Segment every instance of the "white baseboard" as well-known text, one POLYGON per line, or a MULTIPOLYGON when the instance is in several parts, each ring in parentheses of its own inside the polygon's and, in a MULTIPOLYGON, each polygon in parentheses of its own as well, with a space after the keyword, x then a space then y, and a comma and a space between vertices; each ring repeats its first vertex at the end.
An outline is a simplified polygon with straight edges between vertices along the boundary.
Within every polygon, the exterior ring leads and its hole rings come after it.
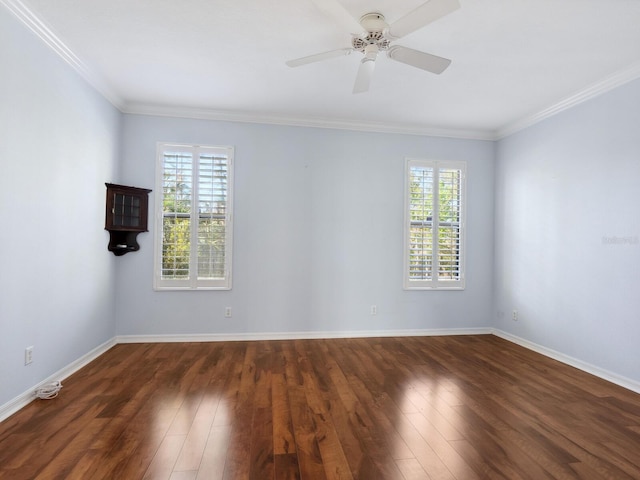
POLYGON ((41 386, 52 381, 63 380, 97 358, 115 345, 121 343, 156 343, 189 342, 250 341, 261 340, 321 339, 340 338, 363 338, 388 337, 467 335, 475 335, 492 334, 511 342, 586 372, 640 394, 640 383, 608 371, 503 331, 491 328, 474 328, 470 329, 434 329, 363 331, 349 331, 277 332, 221 334, 155 335, 129 335, 117 336, 94 349, 17 397, 0 407, 0 422, 27 405, 36 398, 34 392, 41 386))
POLYGON ((491 333, 499 337, 528 349, 593 375, 620 386, 637 393, 640 393, 640 382, 627 378, 580 360, 516 336, 498 329, 493 329, 491 333))
POLYGON ((274 340, 317 339, 346 338, 402 337, 417 336, 473 335, 492 334, 492 328, 474 328, 472 329, 441 329, 391 330, 357 331, 319 331, 285 332, 244 333, 224 334, 194 334, 182 335, 178 334, 156 335, 125 335, 116 337, 116 343, 160 343, 183 342, 204 342, 237 341, 274 340))
POLYGON ((121 343, 155 343, 241 341, 264 340, 355 338, 425 336, 469 335, 492 334, 491 329, 487 328, 467 329, 400 330, 392 331, 387 330, 375 331, 344 331, 326 332, 322 331, 304 332, 276 332, 221 334, 178 334, 156 335, 131 335, 117 336, 92 350, 88 353, 0 407, 0 422, 27 405, 36 398, 35 391, 43 385, 56 380, 62 381, 90 362, 97 358, 115 345, 121 343))
POLYGON ((44 380, 0 407, 0 422, 4 420, 26 406, 36 398, 35 393, 37 389, 46 384, 55 381, 62 381, 80 369, 106 352, 116 344, 115 337, 92 350, 78 359, 50 376, 44 380))

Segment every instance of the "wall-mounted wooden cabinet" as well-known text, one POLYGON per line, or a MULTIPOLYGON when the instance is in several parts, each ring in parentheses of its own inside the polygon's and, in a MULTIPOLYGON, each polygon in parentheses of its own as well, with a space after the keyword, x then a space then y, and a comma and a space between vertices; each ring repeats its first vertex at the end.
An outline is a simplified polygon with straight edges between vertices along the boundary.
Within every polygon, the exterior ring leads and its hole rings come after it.
POLYGON ((107 192, 106 199, 105 229, 110 232, 110 238, 108 250, 119 256, 132 251, 136 251, 140 248, 136 238, 139 233, 148 231, 147 227, 148 213, 148 195, 152 190, 142 188, 106 183, 107 192))

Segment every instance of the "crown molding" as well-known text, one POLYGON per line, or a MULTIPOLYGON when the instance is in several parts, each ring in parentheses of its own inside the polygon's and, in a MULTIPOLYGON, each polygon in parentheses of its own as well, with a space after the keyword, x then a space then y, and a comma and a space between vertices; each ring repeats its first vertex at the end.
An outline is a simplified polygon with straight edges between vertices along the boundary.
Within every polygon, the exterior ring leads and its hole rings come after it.
POLYGON ((378 133, 384 133, 439 137, 474 140, 495 141, 506 137, 634 80, 640 78, 640 61, 583 89, 536 113, 507 124, 496 130, 450 129, 411 124, 392 124, 300 116, 287 116, 277 114, 168 106, 137 103, 125 103, 124 99, 114 92, 105 80, 76 56, 54 32, 25 5, 19 0, 0 0, 7 9, 114 106, 122 113, 224 121, 345 130, 378 133))
POLYGON ((532 115, 524 117, 497 130, 479 130, 449 129, 403 124, 389 124, 306 117, 292 117, 246 112, 173 107, 143 104, 130 104, 121 109, 124 113, 239 122, 350 130, 367 132, 404 134, 475 140, 496 141, 504 138, 623 85, 640 78, 640 61, 626 68, 614 73, 591 85, 532 115))
POLYGON ((380 133, 403 134, 477 140, 495 140, 495 135, 491 132, 476 130, 448 129, 398 123, 391 124, 301 116, 289 116, 266 113, 182 107, 137 103, 128 103, 120 110, 126 114, 132 114, 222 121, 303 127, 307 127, 380 133))
POLYGON ((121 111, 124 100, 114 92, 104 79, 91 69, 78 57, 73 52, 46 24, 23 3, 19 0, 0 0, 0 4, 4 5, 14 16, 30 30, 95 89, 115 107, 121 111))
POLYGON ((567 97, 545 109, 530 116, 525 117, 507 125, 495 132, 494 139, 499 140, 531 126, 564 111, 610 91, 625 84, 640 78, 640 61, 626 68, 608 76, 601 80, 567 97))

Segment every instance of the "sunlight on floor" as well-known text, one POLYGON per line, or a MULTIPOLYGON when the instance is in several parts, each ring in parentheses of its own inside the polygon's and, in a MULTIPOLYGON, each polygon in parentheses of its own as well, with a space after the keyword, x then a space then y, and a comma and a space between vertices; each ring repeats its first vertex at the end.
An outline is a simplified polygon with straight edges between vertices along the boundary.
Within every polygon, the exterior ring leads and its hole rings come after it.
MULTIPOLYGON (((195 478, 203 468, 208 472, 216 471, 221 475, 223 470, 228 437, 230 429, 228 425, 230 416, 226 403, 219 394, 191 395, 183 400, 179 407, 174 409, 164 408, 157 410, 153 423, 153 435, 158 448, 146 474, 150 478, 168 478, 173 474, 173 478, 179 473, 179 478, 195 478)), ((166 398, 166 404, 176 404, 177 398, 166 398)), ((210 478, 220 478, 213 474, 210 478)))

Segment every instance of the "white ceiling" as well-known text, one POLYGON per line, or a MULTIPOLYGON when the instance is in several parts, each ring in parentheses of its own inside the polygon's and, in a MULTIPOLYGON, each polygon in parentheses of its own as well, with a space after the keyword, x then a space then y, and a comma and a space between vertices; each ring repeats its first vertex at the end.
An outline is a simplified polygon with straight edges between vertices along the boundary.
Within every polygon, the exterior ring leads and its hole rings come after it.
MULTIPOLYGON (((312 0, 21 0, 1 0, 8 6, 28 11, 32 24, 42 21, 41 29, 50 30, 56 49, 66 54, 74 65, 123 112, 149 112, 244 120, 432 133, 463 137, 494 138, 532 122, 577 100, 640 76, 640 0, 460 0, 461 9, 394 43, 453 59, 450 67, 439 76, 379 56, 370 91, 356 96, 351 93, 360 58, 358 53, 296 68, 286 67, 286 60, 349 46, 351 37, 333 18, 320 11, 312 0)), ((372 11, 383 13, 390 24, 422 4, 424 0, 339 0, 355 18, 372 11)))

